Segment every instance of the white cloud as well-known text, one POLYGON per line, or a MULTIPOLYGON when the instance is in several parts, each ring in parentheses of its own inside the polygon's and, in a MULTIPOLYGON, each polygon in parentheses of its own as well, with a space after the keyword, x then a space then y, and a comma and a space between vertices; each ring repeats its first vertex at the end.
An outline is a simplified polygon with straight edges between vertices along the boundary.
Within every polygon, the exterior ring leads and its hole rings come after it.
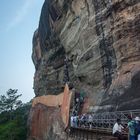
POLYGON ((7 31, 8 31, 23 21, 29 11, 32 7, 33 4, 35 0, 26 0, 24 4, 23 3, 23 7, 22 5, 16 13, 15 16, 9 23, 7 27, 7 31))

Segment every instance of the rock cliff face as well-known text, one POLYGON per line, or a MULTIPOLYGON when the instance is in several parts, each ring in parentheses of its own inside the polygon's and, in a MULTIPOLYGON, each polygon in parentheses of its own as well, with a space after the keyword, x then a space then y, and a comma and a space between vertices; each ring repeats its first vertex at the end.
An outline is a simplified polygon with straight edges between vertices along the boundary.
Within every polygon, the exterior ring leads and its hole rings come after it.
POLYGON ((35 31, 33 39, 33 51, 32 58, 36 69, 34 79, 34 89, 36 96, 47 95, 56 95, 63 91, 64 82, 69 81, 77 91, 84 90, 88 98, 88 110, 96 111, 105 110, 123 110, 140 108, 140 65, 140 0, 45 0, 43 5, 38 29, 35 31))

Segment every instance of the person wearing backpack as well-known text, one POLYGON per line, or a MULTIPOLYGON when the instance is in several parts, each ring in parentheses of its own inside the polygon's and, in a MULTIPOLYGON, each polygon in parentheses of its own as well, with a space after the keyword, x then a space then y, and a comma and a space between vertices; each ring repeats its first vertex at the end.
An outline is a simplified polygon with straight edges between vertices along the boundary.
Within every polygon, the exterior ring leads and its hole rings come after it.
POLYGON ((135 120, 132 119, 132 117, 129 117, 128 127, 129 131, 129 140, 136 140, 135 133, 135 120))
POLYGON ((135 132, 136 140, 140 140, 140 118, 138 117, 136 117, 135 120, 135 132))

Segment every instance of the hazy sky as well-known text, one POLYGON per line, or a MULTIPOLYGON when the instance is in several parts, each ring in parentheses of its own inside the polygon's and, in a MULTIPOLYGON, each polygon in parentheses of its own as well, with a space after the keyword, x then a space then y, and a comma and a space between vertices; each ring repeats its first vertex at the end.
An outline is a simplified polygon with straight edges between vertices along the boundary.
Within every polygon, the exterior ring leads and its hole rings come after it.
POLYGON ((32 98, 34 97, 33 86, 34 65, 33 64, 31 59, 32 49, 32 40, 33 34, 35 30, 38 26, 40 13, 44 0, 0 0, 0 94, 5 94, 8 89, 10 88, 14 89, 18 89, 18 92, 23 95, 22 96, 21 98, 23 102, 27 102, 28 101, 32 98))

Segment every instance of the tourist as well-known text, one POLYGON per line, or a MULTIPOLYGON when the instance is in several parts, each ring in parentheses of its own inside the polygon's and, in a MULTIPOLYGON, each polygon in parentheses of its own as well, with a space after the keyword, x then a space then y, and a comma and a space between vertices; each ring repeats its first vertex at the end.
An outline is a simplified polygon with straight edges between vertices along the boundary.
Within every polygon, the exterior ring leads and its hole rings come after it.
POLYGON ((71 122, 70 120, 71 127, 74 127, 74 116, 71 116, 71 122))
POLYGON ((89 127, 91 130, 92 126, 92 123, 93 119, 91 114, 88 115, 88 121, 89 127))
POLYGON ((128 129, 129 127, 129 140, 136 140, 135 135, 135 121, 131 118, 133 117, 129 116, 128 129))
POLYGON ((136 140, 140 140, 140 118, 138 117, 136 117, 135 120, 135 132, 136 140))
POLYGON ((123 136, 122 132, 124 128, 121 124, 121 120, 119 119, 118 118, 113 128, 113 136, 116 137, 120 140, 125 140, 125 137, 123 136))

